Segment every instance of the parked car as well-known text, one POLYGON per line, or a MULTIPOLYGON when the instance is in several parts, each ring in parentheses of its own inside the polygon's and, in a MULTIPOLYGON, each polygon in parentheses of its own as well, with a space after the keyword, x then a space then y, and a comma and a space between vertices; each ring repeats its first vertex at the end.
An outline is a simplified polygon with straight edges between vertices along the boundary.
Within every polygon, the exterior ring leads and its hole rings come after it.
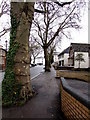
POLYGON ((32 67, 36 66, 36 64, 31 64, 31 68, 32 67))
POLYGON ((37 63, 37 65, 43 65, 43 63, 37 63))

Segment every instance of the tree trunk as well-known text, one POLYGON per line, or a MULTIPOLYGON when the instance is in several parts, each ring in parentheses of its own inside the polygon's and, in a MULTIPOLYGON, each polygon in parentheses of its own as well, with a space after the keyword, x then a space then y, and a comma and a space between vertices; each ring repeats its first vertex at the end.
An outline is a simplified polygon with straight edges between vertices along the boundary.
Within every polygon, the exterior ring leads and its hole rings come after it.
POLYGON ((51 68, 51 64, 53 63, 53 50, 52 48, 49 54, 49 65, 51 68))
POLYGON ((80 59, 79 61, 79 69, 80 67, 80 59))
POLYGON ((21 83, 22 84, 21 95, 23 98, 27 98, 31 96, 32 96, 32 89, 30 79, 30 61, 29 46, 29 38, 31 26, 33 17, 34 17, 34 3, 32 2, 26 3, 22 3, 18 2, 20 3, 11 3, 11 6, 12 10, 11 8, 12 15, 14 15, 15 16, 18 23, 18 24, 15 42, 17 42, 19 45, 19 47, 15 55, 14 62, 14 66, 15 80, 21 83))
POLYGON ((45 72, 50 72, 49 59, 47 48, 48 47, 44 47, 44 51, 45 63, 45 72))
POLYGON ((49 55, 49 66, 51 69, 51 58, 52 60, 51 56, 52 57, 50 53, 49 55))
POLYGON ((33 62, 35 65, 35 56, 33 62))

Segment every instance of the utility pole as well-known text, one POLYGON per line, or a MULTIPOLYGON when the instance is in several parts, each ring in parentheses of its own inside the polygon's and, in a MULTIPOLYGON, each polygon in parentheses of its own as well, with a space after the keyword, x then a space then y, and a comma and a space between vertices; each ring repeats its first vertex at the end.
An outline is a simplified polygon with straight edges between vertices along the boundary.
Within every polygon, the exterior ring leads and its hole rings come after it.
POLYGON ((7 40, 5 41, 6 45, 6 66, 7 64, 7 40))

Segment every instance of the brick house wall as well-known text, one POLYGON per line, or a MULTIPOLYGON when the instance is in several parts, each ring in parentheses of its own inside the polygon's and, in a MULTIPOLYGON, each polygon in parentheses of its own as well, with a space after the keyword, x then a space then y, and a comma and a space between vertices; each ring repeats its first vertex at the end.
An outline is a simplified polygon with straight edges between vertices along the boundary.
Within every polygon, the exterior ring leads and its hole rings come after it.
POLYGON ((6 50, 5 50, 2 48, 0 48, 0 70, 5 70, 6 66, 6 50))

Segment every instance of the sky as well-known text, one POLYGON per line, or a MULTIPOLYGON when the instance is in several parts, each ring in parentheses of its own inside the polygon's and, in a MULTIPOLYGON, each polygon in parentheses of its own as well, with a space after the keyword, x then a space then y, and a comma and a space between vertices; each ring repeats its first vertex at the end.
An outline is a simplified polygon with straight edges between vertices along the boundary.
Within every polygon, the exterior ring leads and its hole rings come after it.
MULTIPOLYGON (((3 28, 9 28, 10 27, 10 16, 5 14, 0 17, 0 32, 3 30, 3 28)), ((8 33, 5 34, 3 37, 0 38, 0 45, 2 45, 5 50, 6 47, 5 46, 6 46, 6 43, 5 42, 6 40, 8 41, 8 46, 9 46, 9 38, 10 38, 10 34, 8 33)), ((0 0, 0 4, 1 4, 2 0, 0 0)), ((9 0, 6 0, 9 3, 9 0)), ((1 10, 1 9, 0 9, 1 10)), ((0 11, 1 12, 1 11, 0 11)))
MULTIPOLYGON (((60 52, 64 50, 65 49, 70 46, 70 43, 88 43, 88 8, 87 8, 84 13, 84 16, 83 14, 81 20, 82 18, 82 20, 80 24, 82 28, 83 29, 78 30, 80 31, 72 29, 71 33, 72 39, 70 40, 64 37, 61 42, 61 44, 60 49, 57 49, 58 52, 60 52)), ((8 32, 6 35, 1 38, 0 39, 0 45, 3 45, 4 50, 6 48, 5 45, 6 47, 5 41, 8 40, 8 47, 9 45, 9 36, 10 36, 8 32)), ((4 26, 7 20, 8 23, 9 22, 10 25, 10 17, 8 16, 7 18, 5 15, 1 18, 0 19, 0 31, 2 28, 2 26, 4 26)))
POLYGON ((85 12, 85 13, 82 18, 82 20, 80 24, 82 28, 78 31, 79 30, 74 30, 73 28, 71 35, 72 35, 72 39, 71 40, 64 38, 61 43, 61 50, 59 51, 61 51, 70 46, 70 43, 88 43, 88 8, 85 12))

